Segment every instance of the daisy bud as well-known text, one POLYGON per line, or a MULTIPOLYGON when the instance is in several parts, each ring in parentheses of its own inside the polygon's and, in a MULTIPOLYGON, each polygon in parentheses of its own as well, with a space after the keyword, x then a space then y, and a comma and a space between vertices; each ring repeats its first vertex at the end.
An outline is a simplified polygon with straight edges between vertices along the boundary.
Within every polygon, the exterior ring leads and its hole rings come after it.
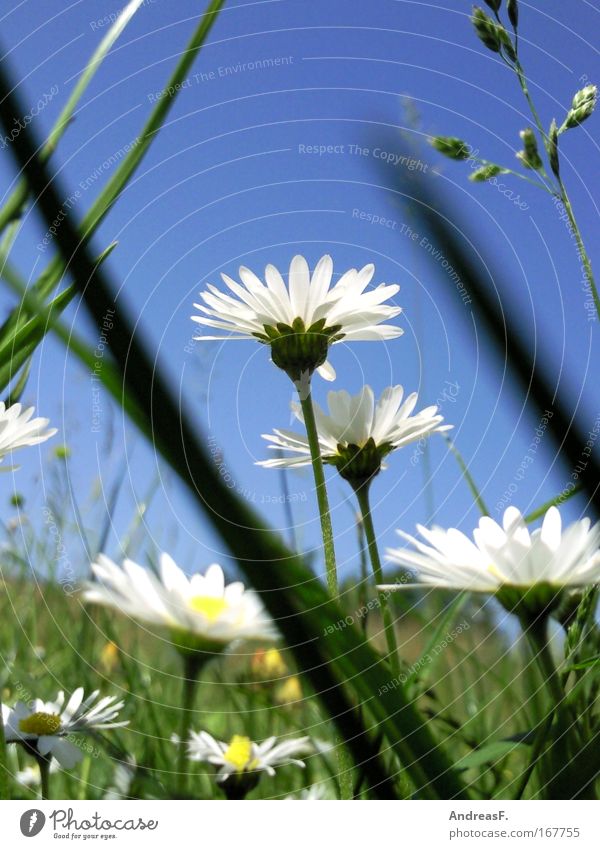
POLYGON ((488 163, 483 166, 472 173, 468 178, 473 182, 485 182, 502 173, 507 173, 507 170, 498 165, 493 163, 488 163))
POLYGON ((560 130, 562 132, 567 129, 575 128, 585 121, 593 112, 596 104, 597 94, 597 87, 594 85, 588 85, 576 93, 573 99, 571 108, 560 130))
POLYGON ((558 179, 560 176, 559 165, 558 142, 558 137, 559 131, 555 119, 553 119, 550 127, 548 141, 548 154, 551 167, 553 172, 558 179))
POLYGON ((500 52, 501 48, 501 40, 499 35, 498 28, 491 18, 479 7, 474 7, 473 14, 471 19, 477 35, 486 47, 494 52, 500 52))
POLYGON ((509 19, 514 29, 516 30, 518 26, 518 5, 517 0, 507 0, 507 11, 509 19))
POLYGON ((429 137, 429 142, 437 151, 450 158, 456 160, 466 160, 470 158, 469 145, 457 137, 443 136, 429 137))
POLYGON ((534 170, 541 170, 544 166, 538 151, 535 135, 531 128, 520 131, 520 136, 523 142, 524 149, 516 154, 517 157, 526 168, 534 170))

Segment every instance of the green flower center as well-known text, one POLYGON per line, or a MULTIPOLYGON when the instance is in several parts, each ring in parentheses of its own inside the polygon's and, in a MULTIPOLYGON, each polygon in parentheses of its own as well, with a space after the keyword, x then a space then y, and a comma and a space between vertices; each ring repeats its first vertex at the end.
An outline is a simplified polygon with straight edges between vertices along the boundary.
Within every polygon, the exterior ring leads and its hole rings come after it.
POLYGON ((361 487, 379 473, 381 466, 382 458, 392 450, 392 446, 387 444, 377 445, 371 436, 367 441, 361 444, 337 444, 337 454, 324 458, 325 462, 335 466, 341 476, 351 484, 354 488, 361 487))
POLYGON ((271 346, 272 361, 289 375, 291 379, 296 382, 301 380, 304 375, 310 375, 326 361, 329 345, 343 337, 340 333, 341 325, 325 328, 325 319, 321 319, 307 329, 302 319, 298 317, 289 326, 281 322, 275 326, 264 325, 264 334, 255 334, 260 341, 271 346))

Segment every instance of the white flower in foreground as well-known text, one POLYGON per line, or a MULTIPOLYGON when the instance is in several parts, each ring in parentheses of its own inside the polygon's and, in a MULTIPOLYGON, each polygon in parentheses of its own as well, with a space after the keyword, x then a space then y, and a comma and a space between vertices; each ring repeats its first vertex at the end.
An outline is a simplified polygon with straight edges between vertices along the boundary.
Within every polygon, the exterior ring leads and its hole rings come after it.
MULTIPOLYGON (((379 472, 383 457, 395 450, 437 432, 450 429, 451 425, 442 425, 443 417, 437 414, 437 406, 430 406, 413 415, 418 398, 417 393, 411 393, 402 404, 404 391, 401 385, 386 388, 376 404, 371 386, 366 386, 356 395, 352 396, 344 390, 328 392, 329 416, 315 403, 315 417, 323 462, 335 465, 341 475, 352 483, 360 485, 379 472)), ((275 430, 273 435, 263 434, 263 438, 270 443, 269 447, 278 451, 283 450, 290 452, 290 456, 261 461, 257 465, 273 468, 310 465, 310 450, 307 437, 287 430, 275 430)), ((301 406, 293 402, 292 409, 295 417, 304 424, 301 406)))
MULTIPOLYGON (((530 532, 521 513, 514 507, 508 507, 504 514, 502 527, 489 517, 483 517, 473 533, 474 542, 456 528, 449 529, 416 527, 425 542, 399 531, 400 535, 412 544, 413 548, 388 549, 388 560, 416 571, 420 583, 445 588, 497 594, 506 607, 514 607, 522 594, 535 588, 542 589, 547 603, 551 603, 561 588, 586 586, 600 581, 600 522, 592 527, 588 518, 574 522, 563 531, 559 510, 553 506, 546 513, 541 528, 530 532)), ((379 589, 397 589, 402 585, 394 584, 379 589)))
POLYGON ((275 737, 271 737, 262 743, 255 743, 245 736, 234 734, 229 743, 218 741, 205 731, 199 733, 191 732, 188 751, 191 760, 209 763, 220 768, 216 780, 221 783, 233 777, 240 777, 249 773, 253 775, 255 786, 257 774, 264 771, 271 776, 275 775, 275 768, 291 764, 304 768, 305 764, 295 756, 309 753, 312 749, 309 738, 305 737, 288 740, 278 743, 275 737))
POLYGON ((217 563, 209 566, 205 574, 196 573, 189 577, 178 567, 170 556, 163 552, 160 559, 160 577, 129 560, 125 560, 121 568, 103 554, 92 566, 96 581, 87 585, 84 595, 86 601, 112 607, 136 619, 170 629, 177 646, 182 649, 220 651, 233 641, 240 639, 271 639, 276 636, 272 622, 266 613, 256 593, 245 589, 241 581, 226 585, 223 570, 217 563))
POLYGON ((11 708, 2 704, 2 718, 7 743, 19 743, 45 757, 54 756, 64 768, 69 769, 76 765, 83 757, 82 751, 68 739, 69 735, 126 726, 128 722, 119 722, 115 721, 124 703, 111 696, 98 699, 99 691, 94 691, 84 700, 84 688, 77 688, 65 705, 65 694, 61 691, 54 702, 44 702, 38 699, 28 704, 19 701, 11 708))
POLYGON ((271 346, 272 361, 296 381, 316 370, 327 379, 334 379, 335 373, 326 361, 329 345, 342 341, 367 341, 393 339, 404 333, 400 328, 381 323, 397 316, 402 309, 384 304, 399 291, 399 286, 382 284, 365 292, 374 274, 374 267, 371 263, 360 270, 352 269, 343 274, 332 288, 333 259, 326 255, 319 260, 311 277, 307 260, 299 254, 291 261, 287 286, 280 272, 272 264, 265 267, 265 284, 249 269, 242 266, 239 270, 241 285, 223 273, 223 281, 232 294, 224 294, 211 284, 200 296, 205 304, 193 304, 202 313, 191 317, 196 323, 223 331, 221 335, 195 337, 200 340, 229 339, 254 339, 271 346))
POLYGON ((21 403, 16 403, 7 408, 4 402, 0 402, 0 464, 8 453, 25 446, 32 446, 45 441, 58 432, 56 428, 46 429, 50 421, 46 418, 32 418, 34 411, 34 406, 23 410, 21 403))

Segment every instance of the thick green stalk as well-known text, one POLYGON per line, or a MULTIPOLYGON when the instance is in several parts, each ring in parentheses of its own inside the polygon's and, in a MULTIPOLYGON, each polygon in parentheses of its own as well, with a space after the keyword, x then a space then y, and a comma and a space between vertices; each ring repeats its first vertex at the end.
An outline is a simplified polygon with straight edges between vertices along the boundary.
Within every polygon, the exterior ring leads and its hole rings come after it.
POLYGON ((299 396, 310 449, 321 527, 328 588, 331 596, 336 598, 339 594, 333 532, 332 527, 322 459, 320 449, 310 387, 307 391, 300 391, 299 396))
POLYGON ((184 654, 180 724, 176 772, 176 779, 179 799, 187 798, 187 781, 188 777, 187 756, 187 748, 193 716, 194 706, 199 674, 204 662, 198 655, 194 654, 184 654))
POLYGON ((532 624, 523 622, 522 626, 526 637, 529 643, 535 660, 543 677, 552 702, 558 707, 564 700, 565 694, 561 684, 560 679, 549 649, 546 632, 547 628, 547 623, 545 618, 532 624))
MULTIPOLYGON (((377 585, 383 584, 383 572, 371 512, 369 494, 370 482, 355 489, 362 517, 363 525, 375 581, 377 585)), ((391 670, 394 676, 398 676, 400 672, 397 644, 393 620, 386 593, 379 591, 379 598, 390 665, 391 670)))

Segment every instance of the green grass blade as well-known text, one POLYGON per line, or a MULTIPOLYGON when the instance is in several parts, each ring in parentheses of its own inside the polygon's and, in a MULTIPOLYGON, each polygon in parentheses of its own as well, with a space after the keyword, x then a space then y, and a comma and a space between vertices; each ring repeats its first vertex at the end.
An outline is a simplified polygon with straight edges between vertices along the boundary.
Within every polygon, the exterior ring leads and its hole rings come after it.
POLYGON ((451 439, 444 435, 446 442, 456 459, 460 467, 466 482, 482 515, 486 516, 490 515, 484 500, 460 452, 451 439))
MULTIPOLYGON (((201 21, 184 51, 164 90, 164 95, 160 98, 132 148, 113 176, 96 199, 84 217, 79 230, 81 242, 85 242, 90 238, 132 177, 163 124, 181 88, 181 84, 185 79, 205 41, 225 0, 211 0, 207 10, 203 13, 201 21)), ((49 264, 35 284, 36 292, 46 298, 60 280, 68 263, 58 253, 49 264)))
MULTIPOLYGON (((72 120, 77 107, 82 97, 94 76, 111 49, 130 21, 145 0, 130 0, 106 34, 93 54, 61 112, 41 150, 40 154, 44 161, 50 157, 72 120)), ((21 179, 5 204, 0 210, 0 232, 19 215, 28 198, 28 188, 26 180, 21 179)))
MULTIPOLYGON (((23 298, 17 310, 25 316, 29 315, 34 317, 18 323, 12 335, 0 345, 0 387, 0 391, 10 383, 20 368, 26 364, 48 331, 53 317, 60 315, 77 294, 78 290, 73 286, 68 287, 49 303, 45 303, 37 298, 28 298, 27 291, 14 270, 5 259, 2 265, 1 277, 23 298)), ((96 259, 96 267, 106 260, 117 245, 115 241, 96 259)))
POLYGON ((575 495, 582 491, 582 485, 578 484, 567 492, 564 491, 559 495, 549 500, 525 517, 525 522, 530 523, 536 520, 545 514, 550 507, 561 505, 575 495))

